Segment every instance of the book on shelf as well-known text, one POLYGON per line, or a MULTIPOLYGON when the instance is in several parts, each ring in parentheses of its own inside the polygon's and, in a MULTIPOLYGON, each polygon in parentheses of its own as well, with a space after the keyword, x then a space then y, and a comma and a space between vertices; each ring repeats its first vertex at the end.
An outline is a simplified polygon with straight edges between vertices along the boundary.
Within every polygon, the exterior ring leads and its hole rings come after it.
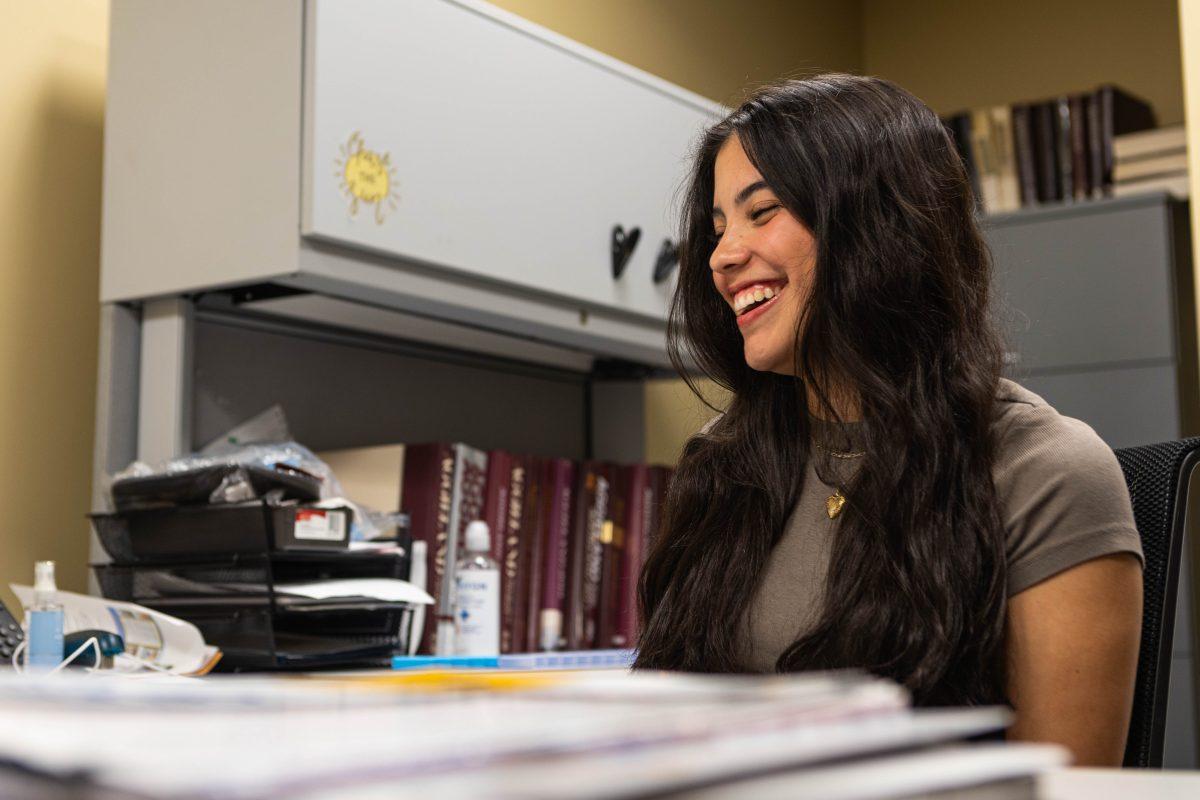
POLYGON ((539 631, 533 649, 548 649, 559 644, 556 640, 562 636, 562 625, 567 613, 569 586, 568 578, 573 509, 575 501, 576 466, 572 461, 562 458, 548 459, 545 475, 545 483, 543 527, 540 536, 543 543, 542 584, 539 606, 539 631))
POLYGON ((428 443, 407 446, 400 483, 402 507, 409 513, 414 541, 424 544, 427 555, 422 562, 428 592, 435 598, 423 629, 419 653, 443 655, 451 645, 439 640, 438 621, 453 628, 453 568, 465 546, 465 525, 478 518, 487 522, 492 533, 492 554, 500 566, 501 652, 507 654, 552 650, 607 649, 633 646, 637 637, 637 581, 658 524, 659 508, 671 471, 668 467, 535 457, 498 450, 484 452, 464 444, 428 443))
MULTIPOLYGON (((1050 99, 977 109, 956 113, 943 121, 962 158, 981 209, 987 213, 1005 213, 1036 204, 1080 201, 1113 194, 1115 154, 1120 138, 1154 127, 1154 112, 1147 103, 1109 83, 1091 91, 1062 95, 1050 99)), ((1141 144, 1142 152, 1157 145, 1141 144)))
POLYGON ((1128 161, 1147 157, 1186 153, 1187 147, 1186 129, 1184 125, 1174 125, 1115 136, 1113 142, 1113 154, 1117 164, 1128 161))
POLYGON ((1180 199, 1188 199, 1190 191, 1188 174, 1184 173, 1170 176, 1157 176, 1144 179, 1127 181, 1116 184, 1113 188, 1113 197, 1125 197, 1154 192, 1168 192, 1174 197, 1180 199))
POLYGON ((426 619, 420 649, 422 653, 435 653, 453 643, 437 641, 447 630, 452 629, 453 587, 452 579, 466 525, 471 521, 482 517, 487 476, 487 453, 464 444, 424 443, 406 447, 403 476, 402 501, 409 514, 413 539, 426 542, 428 549, 426 571, 428 592, 434 599, 433 620, 426 619))
POLYGON ((522 521, 520 568, 517 583, 517 590, 521 595, 520 603, 524 613, 523 623, 514 622, 514 645, 518 652, 533 652, 539 650, 541 600, 542 596, 543 554, 544 543, 542 531, 546 516, 544 512, 544 499, 548 491, 546 475, 549 461, 539 457, 529 457, 526 461, 526 490, 522 521))
POLYGON ((1128 181, 1153 177, 1178 175, 1187 173, 1188 167, 1186 151, 1178 153, 1127 160, 1118 160, 1114 167, 1113 177, 1116 184, 1128 181))

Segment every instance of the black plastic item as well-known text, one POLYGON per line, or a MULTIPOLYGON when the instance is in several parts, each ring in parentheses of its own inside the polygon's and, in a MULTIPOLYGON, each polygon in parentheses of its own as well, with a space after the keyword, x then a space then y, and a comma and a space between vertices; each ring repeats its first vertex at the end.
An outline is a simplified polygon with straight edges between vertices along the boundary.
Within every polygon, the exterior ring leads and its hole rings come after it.
POLYGON ((653 279, 654 283, 658 284, 667 280, 678 264, 679 258, 678 246, 670 239, 664 239, 656 258, 653 279))
POLYGON ((312 502, 320 498, 320 479, 308 473, 279 464, 273 468, 256 465, 218 464, 210 466, 171 473, 123 478, 113 482, 111 489, 114 506, 117 511, 208 504, 213 493, 225 482, 239 478, 239 473, 249 482, 255 497, 260 498, 276 491, 278 499, 312 502))
POLYGON ((635 249, 640 238, 640 228, 634 227, 627 232, 622 225, 617 225, 612 229, 610 242, 611 248, 613 279, 619 279, 623 273, 635 249))
POLYGON ((310 599, 287 594, 287 583, 315 580, 363 577, 408 578, 409 556, 405 553, 346 552, 322 554, 283 553, 188 564, 133 565, 92 565, 104 596, 136 603, 191 622, 199 628, 206 642, 221 648, 223 655, 217 669, 227 671, 302 669, 388 664, 392 656, 407 652, 414 610, 410 605, 364 598, 310 599))
POLYGON ((168 560, 195 560, 227 555, 249 555, 285 551, 321 551, 348 549, 353 512, 349 507, 321 509, 293 502, 277 504, 263 501, 252 501, 240 504, 133 510, 111 514, 91 514, 92 525, 104 549, 114 561, 129 563, 168 560), (318 521, 324 519, 325 533, 318 521), (341 538, 333 538, 340 530, 341 538))

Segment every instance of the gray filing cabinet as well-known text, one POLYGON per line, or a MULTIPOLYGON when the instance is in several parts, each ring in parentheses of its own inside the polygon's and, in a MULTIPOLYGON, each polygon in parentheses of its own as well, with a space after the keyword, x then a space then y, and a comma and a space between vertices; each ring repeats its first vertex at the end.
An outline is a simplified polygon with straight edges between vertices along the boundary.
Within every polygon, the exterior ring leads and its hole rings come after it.
POLYGON ((1063 413, 1086 421, 1114 448, 1173 439, 1195 430, 1195 339, 1187 204, 1162 193, 1024 211, 989 218, 984 225, 996 264, 997 311, 1008 341, 1008 375, 1045 398, 1063 413))
MULTIPOLYGON (((989 218, 985 224, 996 267, 997 310, 1008 341, 1008 375, 1046 399, 1062 413, 1086 421, 1114 448, 1174 439, 1197 433, 1196 331, 1187 204, 1163 193, 1024 211, 989 218)), ((1185 563, 1180 583, 1173 644, 1164 767, 1197 768, 1195 680, 1190 570, 1185 563)), ((1196 513, 1187 534, 1195 542, 1196 513)), ((1193 489, 1193 513, 1200 496, 1193 489)))

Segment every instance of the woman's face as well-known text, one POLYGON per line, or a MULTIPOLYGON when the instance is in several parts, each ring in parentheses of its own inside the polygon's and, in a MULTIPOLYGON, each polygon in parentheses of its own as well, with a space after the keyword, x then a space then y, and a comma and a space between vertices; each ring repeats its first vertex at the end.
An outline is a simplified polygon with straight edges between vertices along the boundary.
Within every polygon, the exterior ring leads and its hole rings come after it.
POLYGON ((719 241, 709 261, 715 286, 735 316, 743 339, 745 362, 755 370, 794 375, 794 345, 800 317, 809 294, 815 268, 816 242, 809 230, 783 206, 745 154, 737 136, 729 138, 718 153, 714 168, 713 226, 719 241))

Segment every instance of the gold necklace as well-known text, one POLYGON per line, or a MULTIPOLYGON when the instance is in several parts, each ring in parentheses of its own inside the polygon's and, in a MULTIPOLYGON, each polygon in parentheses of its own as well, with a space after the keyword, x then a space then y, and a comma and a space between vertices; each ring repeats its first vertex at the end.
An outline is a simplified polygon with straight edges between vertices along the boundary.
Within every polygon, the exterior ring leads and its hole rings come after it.
MULTIPOLYGON (((827 515, 831 521, 839 516, 843 509, 846 502, 846 497, 838 487, 825 501, 827 515)), ((833 457, 847 460, 861 457, 865 455, 865 451, 851 452, 844 452, 834 451, 825 447, 819 443, 814 442, 814 446, 833 457)))

